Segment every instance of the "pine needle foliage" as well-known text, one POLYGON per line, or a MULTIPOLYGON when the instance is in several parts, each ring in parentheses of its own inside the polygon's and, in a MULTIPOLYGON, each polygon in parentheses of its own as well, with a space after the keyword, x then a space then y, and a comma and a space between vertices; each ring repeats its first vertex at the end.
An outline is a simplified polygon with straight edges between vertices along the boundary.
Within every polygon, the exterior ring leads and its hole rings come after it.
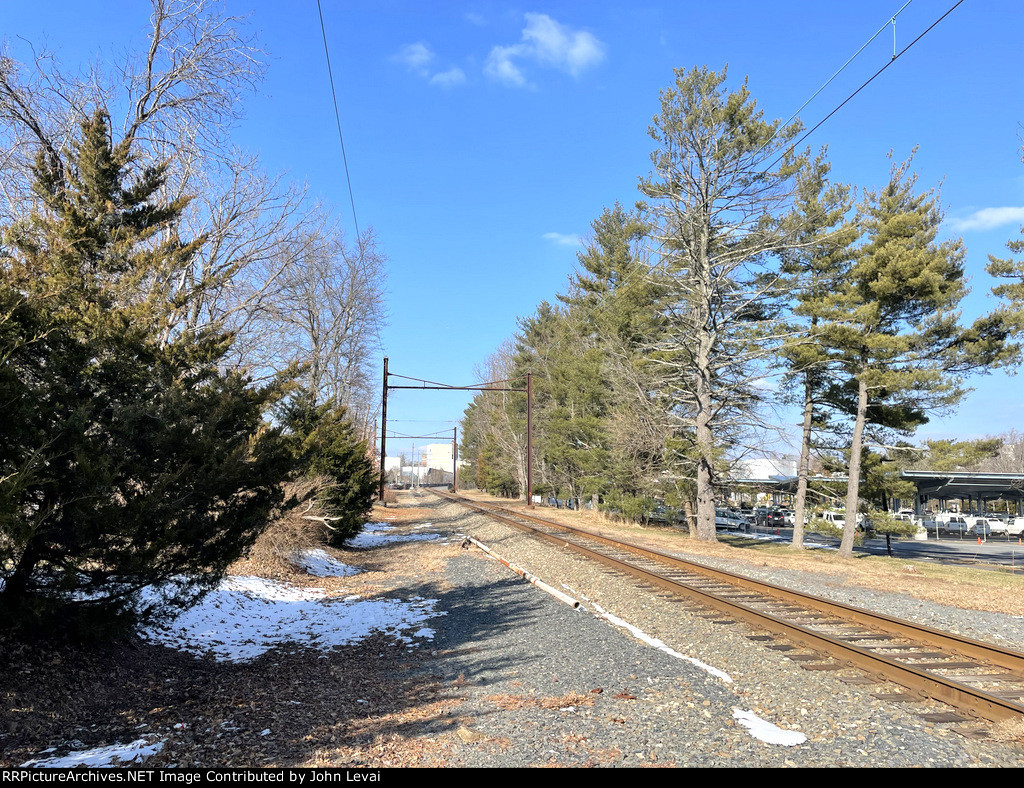
POLYGON ((266 526, 269 512, 279 503, 290 460, 278 432, 263 425, 262 414, 277 395, 276 387, 255 388, 243 375, 222 372, 219 365, 231 338, 216 331, 174 334, 169 328, 174 284, 204 240, 181 241, 172 229, 188 198, 162 199, 165 166, 139 167, 111 137, 107 115, 99 109, 83 123, 66 168, 54 169, 41 154, 34 170, 38 209, 4 230, 0 274, 0 395, 5 418, 0 429, 0 615, 7 625, 88 630, 128 624, 170 606, 183 606, 212 585, 266 526), (140 591, 156 584, 162 592, 141 602, 140 591))
POLYGON ((280 415, 287 431, 287 441, 294 459, 295 475, 308 478, 322 477, 327 480, 316 498, 327 514, 328 545, 339 547, 361 531, 372 508, 377 480, 366 442, 359 439, 344 406, 335 406, 328 403, 317 405, 309 393, 299 392, 282 407, 280 415))

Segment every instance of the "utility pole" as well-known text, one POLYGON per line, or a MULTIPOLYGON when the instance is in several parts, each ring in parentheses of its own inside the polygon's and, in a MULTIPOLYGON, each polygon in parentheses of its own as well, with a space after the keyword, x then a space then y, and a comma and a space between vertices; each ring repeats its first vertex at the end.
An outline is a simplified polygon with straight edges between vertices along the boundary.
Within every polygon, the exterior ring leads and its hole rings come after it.
POLYGON ((387 418, 388 366, 388 357, 384 357, 383 366, 382 420, 380 460, 379 502, 386 508, 385 493, 385 477, 386 435, 387 429, 386 422, 387 418))
POLYGON ((527 485, 527 500, 526 505, 528 509, 534 508, 532 497, 532 473, 533 469, 532 454, 532 413, 533 409, 532 388, 532 373, 528 371, 526 388, 528 401, 527 416, 527 485))

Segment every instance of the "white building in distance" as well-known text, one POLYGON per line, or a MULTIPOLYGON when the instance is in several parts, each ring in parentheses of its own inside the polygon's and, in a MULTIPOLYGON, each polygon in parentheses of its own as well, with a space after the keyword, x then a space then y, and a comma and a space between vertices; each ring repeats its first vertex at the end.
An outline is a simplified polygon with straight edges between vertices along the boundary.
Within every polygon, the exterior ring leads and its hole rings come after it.
POLYGON ((775 457, 756 457, 746 458, 733 464, 731 475, 733 479, 766 480, 779 477, 788 478, 796 475, 798 458, 790 455, 780 455, 775 457))

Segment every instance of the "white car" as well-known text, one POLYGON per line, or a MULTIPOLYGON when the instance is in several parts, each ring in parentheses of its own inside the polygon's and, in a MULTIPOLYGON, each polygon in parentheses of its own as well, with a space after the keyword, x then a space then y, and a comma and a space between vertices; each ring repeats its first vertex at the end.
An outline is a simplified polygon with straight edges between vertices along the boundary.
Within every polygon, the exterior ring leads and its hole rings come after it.
POLYGON ((951 533, 963 536, 967 531, 970 524, 964 516, 954 512, 940 512, 935 515, 935 527, 938 533, 951 533))
POLYGON ((996 519, 989 519, 989 526, 992 534, 996 534, 1008 536, 1020 536, 1024 535, 1024 517, 1014 517, 1016 518, 996 519))
POLYGON ((988 537, 993 531, 993 525, 997 525, 998 521, 989 519, 982 516, 972 517, 973 521, 968 525, 967 534, 971 536, 975 536, 988 537))
POLYGON ((742 516, 725 509, 716 509, 716 515, 715 522, 716 528, 722 528, 732 530, 746 530, 748 523, 742 516))

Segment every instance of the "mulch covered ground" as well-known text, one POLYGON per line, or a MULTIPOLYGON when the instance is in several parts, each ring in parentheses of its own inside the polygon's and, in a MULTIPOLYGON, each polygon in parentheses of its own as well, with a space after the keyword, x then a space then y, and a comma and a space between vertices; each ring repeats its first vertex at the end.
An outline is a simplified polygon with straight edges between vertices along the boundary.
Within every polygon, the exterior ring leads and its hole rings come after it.
MULTIPOLYGON (((146 768, 206 766, 438 766, 440 750, 427 744, 434 734, 454 733, 458 726, 446 713, 456 701, 443 697, 427 671, 415 670, 431 654, 383 634, 326 651, 307 648, 279 648, 247 663, 218 662, 132 639, 111 643, 75 644, 44 639, 19 639, 0 634, 0 767, 20 766, 30 760, 143 739, 165 742, 161 751, 145 761, 146 768)), ((339 555, 343 561, 358 560, 364 572, 351 578, 316 578, 263 556, 236 565, 234 572, 258 574, 308 587, 316 585, 333 594, 357 593, 364 597, 408 597, 410 587, 427 596, 439 582, 443 561, 427 561, 427 554, 459 548, 420 543, 339 555)), ((422 520, 422 512, 387 509, 388 519, 405 522, 422 520)))

